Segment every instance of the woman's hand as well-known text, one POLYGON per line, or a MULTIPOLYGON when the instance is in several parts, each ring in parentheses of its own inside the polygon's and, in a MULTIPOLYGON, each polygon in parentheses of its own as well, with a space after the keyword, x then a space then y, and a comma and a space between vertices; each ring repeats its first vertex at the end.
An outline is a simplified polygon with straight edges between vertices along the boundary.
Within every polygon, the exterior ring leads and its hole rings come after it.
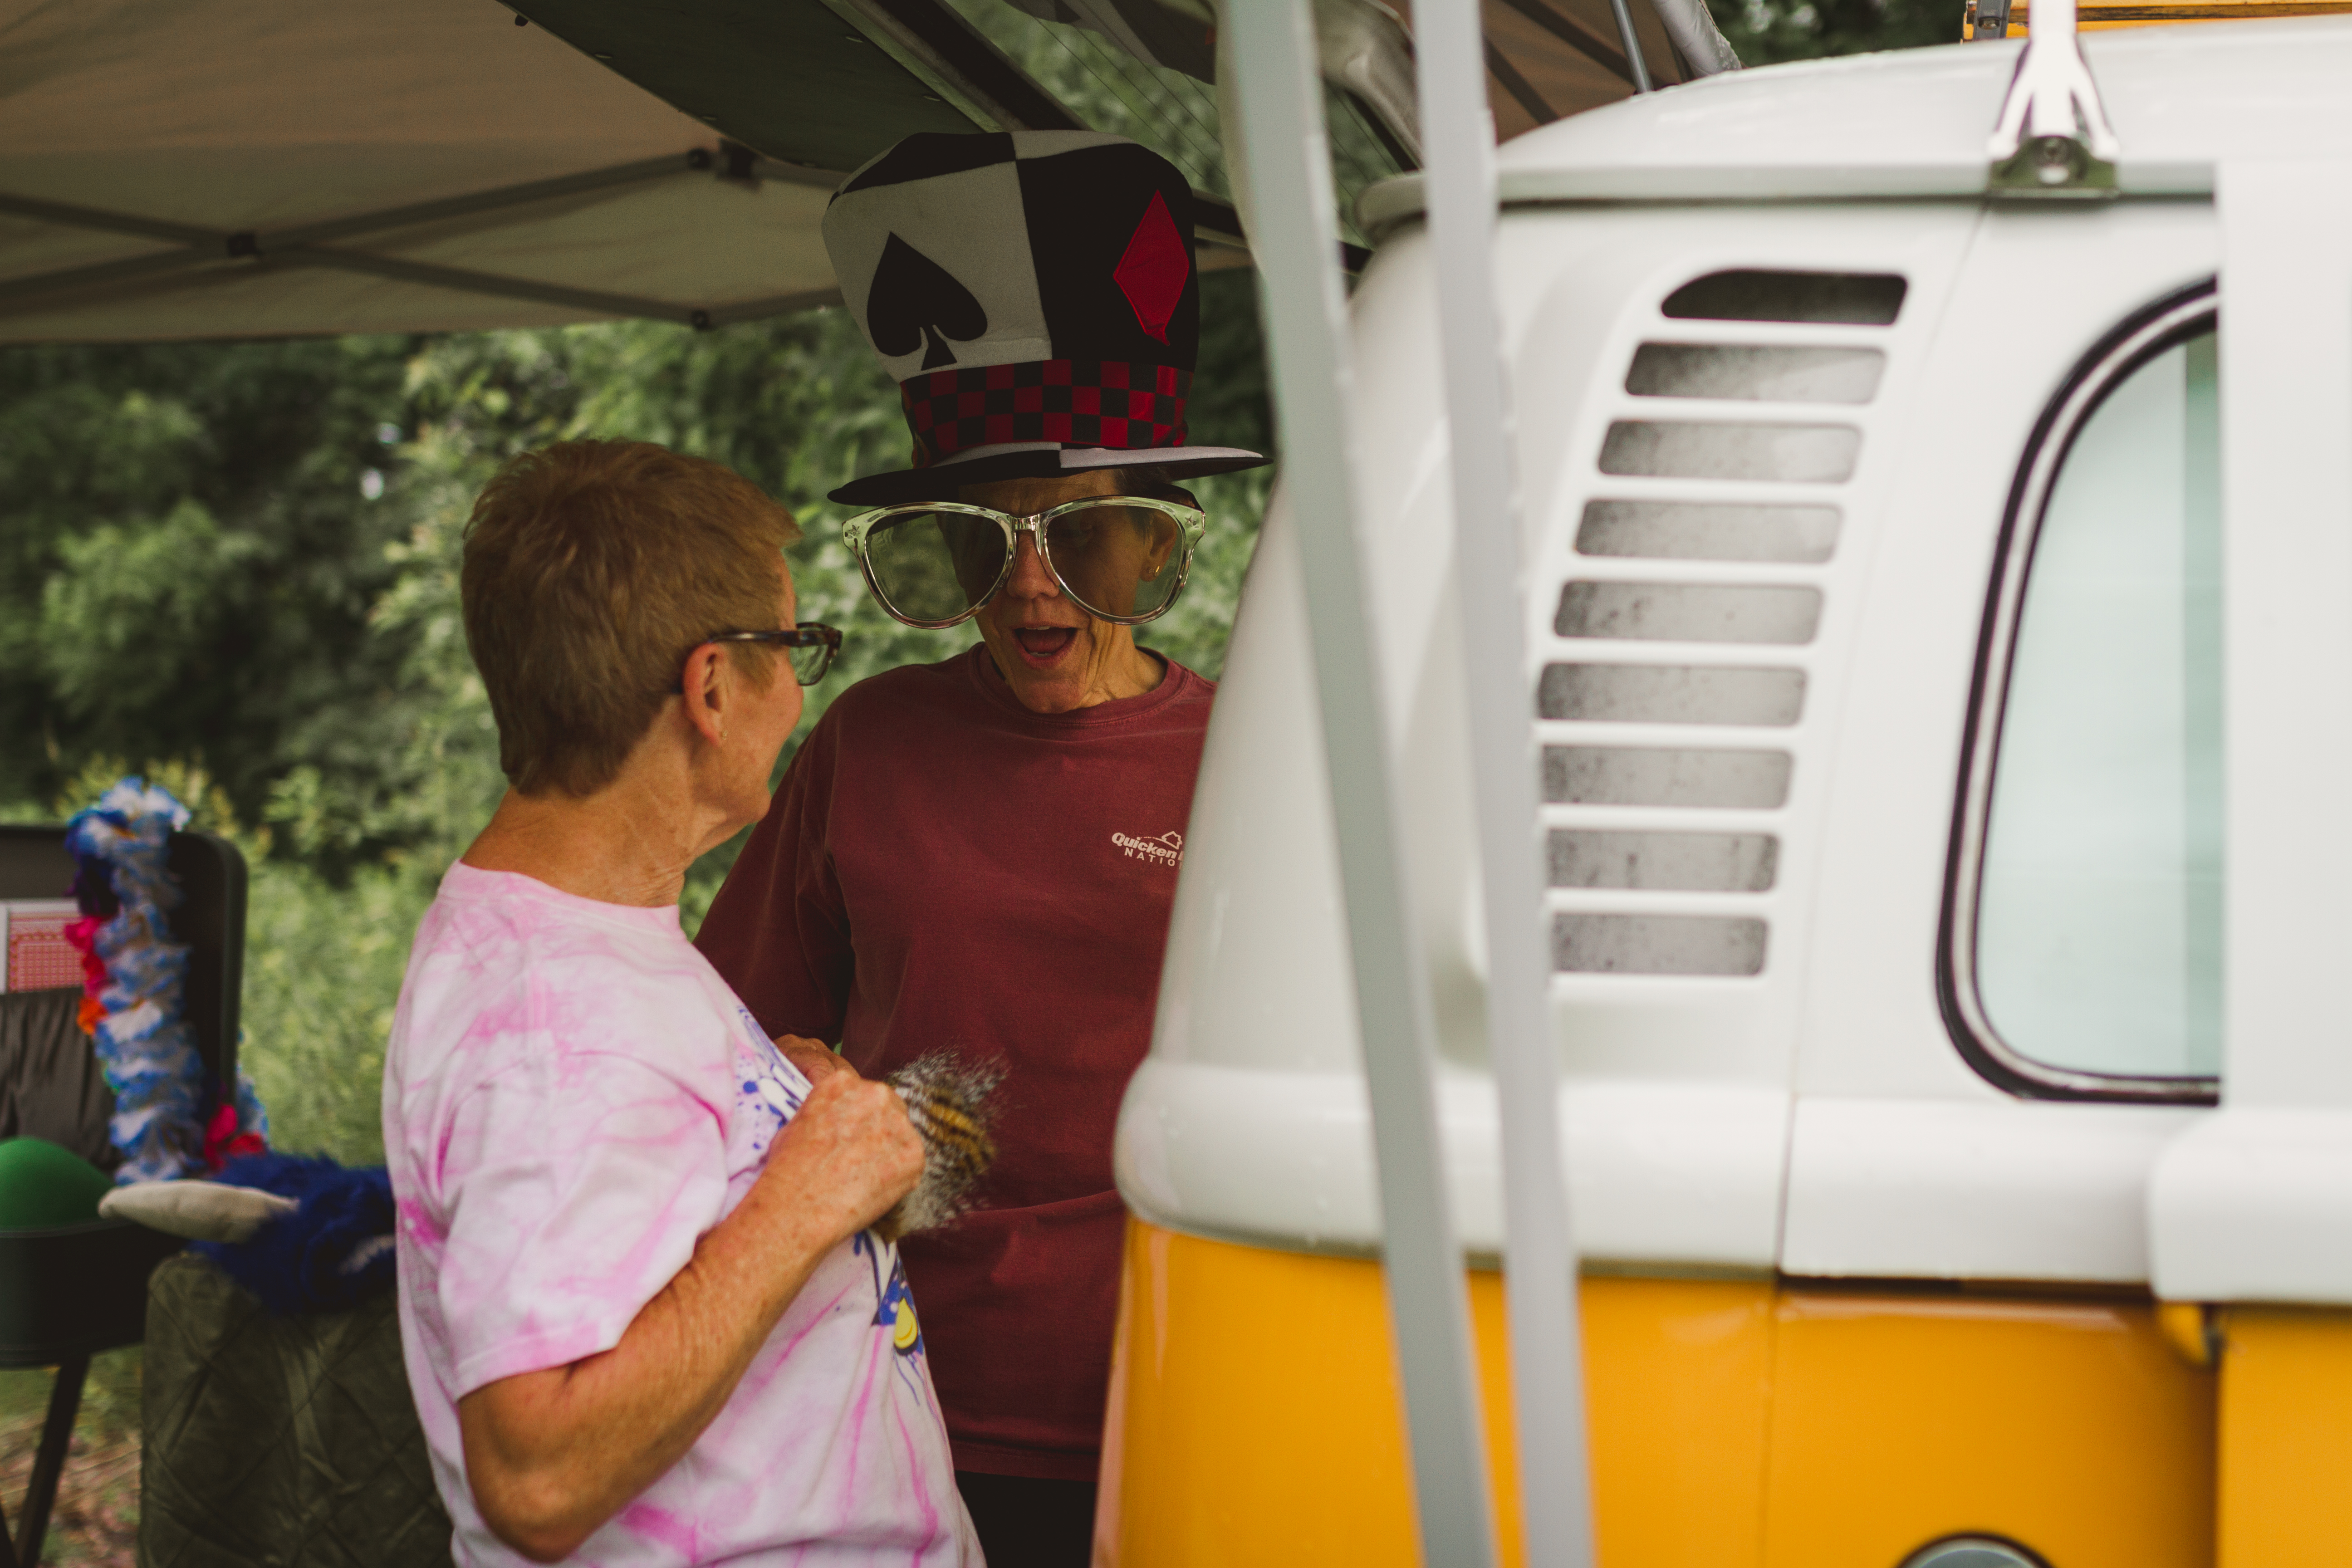
POLYGON ((814 1039, 787 1034, 775 1037, 773 1042, 782 1056, 814 1085, 836 1073, 845 1073, 854 1078, 860 1076, 855 1068, 831 1048, 814 1039))
POLYGON ((924 1148, 897 1092, 886 1084, 865 1080, 845 1063, 814 1082, 811 1094, 772 1147, 760 1184, 764 1197, 772 1190, 800 1212, 806 1223, 838 1242, 875 1222, 912 1188, 923 1170, 924 1148))

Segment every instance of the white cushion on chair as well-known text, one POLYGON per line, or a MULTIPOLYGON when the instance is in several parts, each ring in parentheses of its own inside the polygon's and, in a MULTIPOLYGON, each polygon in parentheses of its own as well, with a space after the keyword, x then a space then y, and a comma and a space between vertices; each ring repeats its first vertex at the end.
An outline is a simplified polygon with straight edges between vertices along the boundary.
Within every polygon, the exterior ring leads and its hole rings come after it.
POLYGON ((299 1200, 251 1188, 194 1179, 129 1184, 114 1189, 100 1201, 100 1215, 128 1219, 162 1232, 193 1239, 232 1243, 248 1240, 265 1222, 297 1211, 299 1200))

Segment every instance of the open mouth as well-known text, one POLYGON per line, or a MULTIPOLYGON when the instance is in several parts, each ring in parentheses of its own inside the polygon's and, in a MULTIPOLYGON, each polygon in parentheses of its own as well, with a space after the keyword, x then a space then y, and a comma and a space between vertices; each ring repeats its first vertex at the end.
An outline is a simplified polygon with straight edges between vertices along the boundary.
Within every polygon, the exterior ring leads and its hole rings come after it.
POLYGON ((1076 640, 1076 628, 1062 626, 1014 627, 1013 635, 1027 662, 1041 667, 1053 665, 1069 649, 1076 640))

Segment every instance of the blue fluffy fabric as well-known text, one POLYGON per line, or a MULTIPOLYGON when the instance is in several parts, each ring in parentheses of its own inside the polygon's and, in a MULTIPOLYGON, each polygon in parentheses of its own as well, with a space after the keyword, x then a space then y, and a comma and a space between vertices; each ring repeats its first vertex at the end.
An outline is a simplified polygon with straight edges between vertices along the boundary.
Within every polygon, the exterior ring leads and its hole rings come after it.
POLYGON ((329 1157, 263 1153, 230 1160, 215 1178, 222 1183, 255 1188, 299 1200, 300 1210, 265 1224, 251 1240, 242 1243, 195 1243, 194 1247, 278 1315, 345 1309, 393 1288, 394 1211, 387 1170, 381 1166, 346 1169, 329 1157))

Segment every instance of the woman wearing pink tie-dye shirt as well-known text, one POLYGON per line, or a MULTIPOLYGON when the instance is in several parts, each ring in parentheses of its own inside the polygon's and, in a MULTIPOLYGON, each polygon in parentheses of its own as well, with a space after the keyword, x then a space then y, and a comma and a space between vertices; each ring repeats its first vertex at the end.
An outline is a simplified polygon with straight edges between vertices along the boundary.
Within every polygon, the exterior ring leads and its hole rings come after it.
POLYGON ((909 1564, 979 1568, 916 1318, 894 1247, 866 1228, 913 1185, 923 1154, 898 1098, 809 1041, 768 1039, 679 930, 676 902, 688 865, 765 811, 773 761, 839 640, 827 627, 798 627, 779 549, 796 531, 779 507, 726 469, 640 444, 572 443, 514 460, 484 489, 468 529, 462 584, 467 637, 496 717, 509 789, 487 828, 448 874, 417 935, 386 1058, 386 1149, 399 1209, 400 1313, 409 1373, 462 1564, 909 1564))

